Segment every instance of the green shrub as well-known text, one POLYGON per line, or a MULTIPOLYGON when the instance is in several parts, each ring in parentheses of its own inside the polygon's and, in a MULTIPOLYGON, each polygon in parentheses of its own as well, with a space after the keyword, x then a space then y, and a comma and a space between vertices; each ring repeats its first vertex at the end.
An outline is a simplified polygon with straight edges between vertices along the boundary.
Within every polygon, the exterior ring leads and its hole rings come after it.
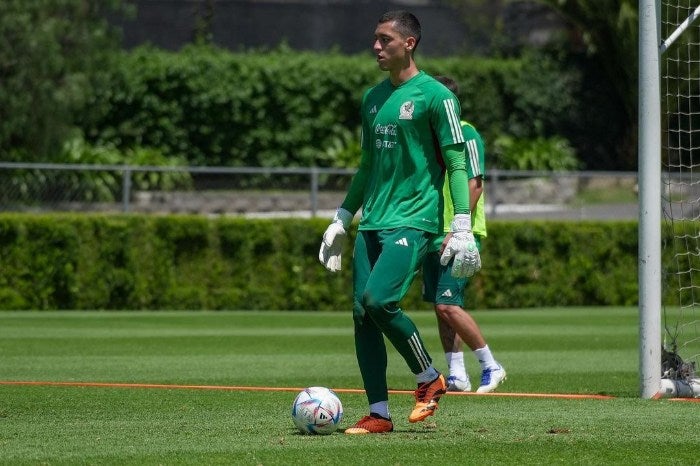
MULTIPOLYGON (((375 61, 365 54, 349 56, 334 52, 320 53, 293 51, 285 47, 263 52, 233 52, 206 45, 191 45, 175 53, 143 46, 119 55, 109 83, 90 96, 90 111, 81 124, 87 139, 96 146, 112 145, 123 150, 134 147, 156 147, 165 154, 184 157, 191 165, 277 167, 347 167, 357 165, 360 118, 359 108, 363 91, 386 77, 377 67, 375 61)), ((449 75, 458 81, 464 119, 473 122, 483 135, 488 147, 500 134, 521 138, 549 137, 566 127, 572 114, 572 97, 578 83, 575 72, 542 55, 532 54, 522 58, 488 59, 472 57, 421 58, 421 67, 429 73, 449 75)))
POLYGON ((493 145, 494 160, 491 164, 501 169, 510 170, 577 170, 581 165, 574 150, 566 139, 559 137, 528 139, 516 139, 509 136, 500 136, 495 141, 493 145))
POLYGON ((210 46, 192 45, 174 53, 143 46, 121 56, 118 68, 114 70, 111 83, 92 97, 93 102, 109 102, 101 116, 82 122, 87 137, 99 144, 109 143, 124 148, 137 145, 161 148, 166 154, 184 156, 191 165, 229 166, 331 166, 323 155, 330 140, 347 137, 347 132, 359 126, 359 104, 363 88, 381 78, 380 72, 372 61, 333 53, 321 54, 294 51, 284 48, 264 53, 256 52, 233 53, 210 46))
MULTIPOLYGON (((34 215, 2 214, 0 224, 0 309, 175 309, 330 310, 349 311, 351 307, 351 248, 355 234, 351 234, 344 253, 344 270, 331 275, 317 261, 319 242, 328 221, 324 219, 254 220, 192 216, 87 215, 34 215)), ((468 308, 504 308, 587 305, 634 305, 637 301, 637 226, 635 222, 517 222, 491 221, 482 256, 483 268, 468 287, 468 308)), ((430 309, 421 299, 420 275, 402 304, 407 309, 430 309)))

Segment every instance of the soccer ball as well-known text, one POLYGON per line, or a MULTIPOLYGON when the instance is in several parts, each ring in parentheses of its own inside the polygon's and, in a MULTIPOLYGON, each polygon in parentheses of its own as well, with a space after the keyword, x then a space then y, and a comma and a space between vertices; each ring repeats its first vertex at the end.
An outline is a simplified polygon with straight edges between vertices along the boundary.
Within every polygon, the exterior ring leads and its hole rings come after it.
POLYGON ((323 387, 310 387, 301 391, 296 397, 293 403, 291 413, 295 425, 302 433, 309 434, 316 434, 327 435, 336 431, 343 417, 343 410, 341 402, 335 393, 330 389, 323 387))

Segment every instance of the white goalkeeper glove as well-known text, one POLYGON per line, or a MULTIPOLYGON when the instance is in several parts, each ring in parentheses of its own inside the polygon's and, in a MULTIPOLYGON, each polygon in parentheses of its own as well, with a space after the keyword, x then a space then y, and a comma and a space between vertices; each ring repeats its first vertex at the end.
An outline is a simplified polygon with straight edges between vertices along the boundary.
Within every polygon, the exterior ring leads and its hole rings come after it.
POLYGON ((443 251, 440 261, 444 267, 454 258, 451 273, 453 277, 460 278, 470 277, 481 269, 481 261, 480 256, 471 227, 471 214, 456 214, 451 224, 451 230, 452 234, 443 251))
POLYGON ((338 208, 332 222, 325 231, 319 253, 319 260, 329 271, 334 272, 341 270, 341 255, 346 236, 346 231, 353 219, 353 214, 342 208, 338 208))

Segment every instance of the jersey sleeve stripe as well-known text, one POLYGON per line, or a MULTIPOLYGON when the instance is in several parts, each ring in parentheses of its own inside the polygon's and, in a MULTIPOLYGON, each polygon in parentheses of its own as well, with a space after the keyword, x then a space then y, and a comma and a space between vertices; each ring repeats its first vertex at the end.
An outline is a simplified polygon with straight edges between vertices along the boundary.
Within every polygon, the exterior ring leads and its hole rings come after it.
POLYGON ((443 102, 452 133, 453 143, 455 144, 464 142, 460 121, 455 111, 454 101, 450 99, 445 99, 443 102))
POLYGON ((479 154, 477 144, 475 139, 470 139, 465 143, 467 153, 473 176, 482 176, 479 163, 479 154))

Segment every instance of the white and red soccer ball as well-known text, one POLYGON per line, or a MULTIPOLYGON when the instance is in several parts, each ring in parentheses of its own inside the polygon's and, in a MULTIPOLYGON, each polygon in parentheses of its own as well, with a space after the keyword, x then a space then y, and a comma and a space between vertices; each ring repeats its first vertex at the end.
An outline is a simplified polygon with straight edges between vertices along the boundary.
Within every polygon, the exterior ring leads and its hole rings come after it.
POLYGON ((324 387, 308 387, 300 392, 296 397, 293 403, 291 413, 295 425, 302 433, 309 434, 316 434, 327 435, 332 433, 337 430, 343 416, 343 408, 340 400, 332 390, 324 387))

